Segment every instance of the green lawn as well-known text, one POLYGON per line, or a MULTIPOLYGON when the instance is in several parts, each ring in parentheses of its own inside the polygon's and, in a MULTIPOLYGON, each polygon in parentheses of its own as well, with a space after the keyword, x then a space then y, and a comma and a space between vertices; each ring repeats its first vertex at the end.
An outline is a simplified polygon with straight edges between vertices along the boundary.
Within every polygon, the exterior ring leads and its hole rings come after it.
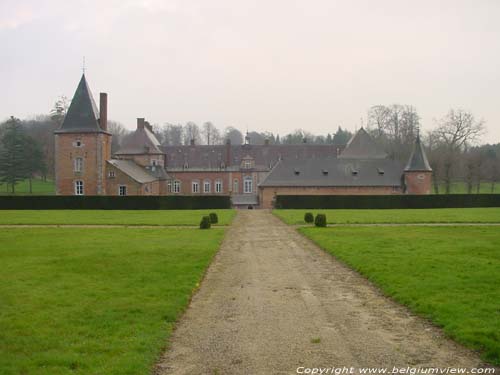
POLYGON ((218 225, 229 225, 235 215, 235 210, 215 210, 0 210, 0 224, 82 224, 109 225, 113 224, 134 225, 178 225, 182 226, 191 225, 199 225, 201 218, 211 212, 217 212, 219 220, 218 225))
POLYGON ((2 375, 39 374, 53 375, 66 374, 104 374, 108 375, 149 374, 153 365, 166 345, 174 323, 187 304, 221 242, 225 230, 117 228, 112 229, 64 228, 13 228, 0 230, 0 262, 2 269, 0 276, 0 371, 2 375))
POLYGON ((448 335, 471 348, 480 350, 485 360, 500 365, 500 229, 491 227, 349 227, 323 228, 305 227, 298 230, 336 257, 364 275, 382 289, 387 295, 408 306, 415 312, 431 320, 443 328, 448 335))
MULTIPOLYGON (((480 187, 480 194, 489 194, 493 193, 498 194, 500 193, 500 183, 496 183, 492 192, 491 186, 491 182, 486 181, 482 181, 480 187)), ((453 182, 450 187, 451 189, 450 194, 468 194, 466 182, 453 182)), ((439 185, 439 194, 445 194, 445 185, 441 183, 439 185)), ((476 194, 477 190, 476 184, 473 187, 472 194, 476 194)), ((434 186, 432 186, 431 190, 434 194, 434 186)))
POLYGON ((318 213, 326 213, 328 224, 365 223, 435 223, 439 222, 450 223, 462 223, 466 222, 477 223, 496 223, 500 222, 500 208, 462 208, 458 209, 453 208, 449 209, 351 209, 299 210, 275 210, 272 212, 288 224, 304 224, 304 216, 305 212, 311 212, 315 215, 318 213))
MULTIPOLYGON (((41 179, 32 179, 32 195, 51 195, 55 194, 55 189, 54 182, 51 180, 42 181, 41 179)), ((15 187, 15 195, 29 195, 29 180, 25 180, 18 183, 15 187)), ((5 184, 0 184, 0 195, 11 195, 10 187, 5 184)))

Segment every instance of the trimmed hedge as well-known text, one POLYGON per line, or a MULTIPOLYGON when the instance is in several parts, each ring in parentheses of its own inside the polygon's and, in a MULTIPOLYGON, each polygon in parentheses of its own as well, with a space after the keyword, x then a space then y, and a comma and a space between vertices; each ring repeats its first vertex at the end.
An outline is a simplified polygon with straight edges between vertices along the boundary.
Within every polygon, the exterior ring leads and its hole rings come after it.
POLYGON ((217 213, 213 212, 209 214, 210 223, 215 224, 219 223, 218 222, 218 217, 217 213))
POLYGON ((209 216, 203 216, 201 221, 200 224, 199 228, 202 229, 209 229, 211 228, 211 224, 209 216))
POLYGON ((368 208, 381 209, 428 208, 455 208, 478 207, 500 207, 500 194, 451 194, 447 195, 277 195, 275 207, 283 209, 370 209, 368 208))
POLYGON ((94 209, 117 210, 130 210, 134 209, 141 210, 176 209, 224 209, 231 208, 231 202, 229 196, 0 196, 0 209, 94 209))
POLYGON ((324 214, 317 214, 315 218, 314 223, 316 227, 325 227, 327 226, 327 222, 326 215, 324 214))
POLYGON ((304 221, 307 223, 312 223, 314 221, 314 217, 312 213, 310 212, 306 212, 304 216, 304 221))

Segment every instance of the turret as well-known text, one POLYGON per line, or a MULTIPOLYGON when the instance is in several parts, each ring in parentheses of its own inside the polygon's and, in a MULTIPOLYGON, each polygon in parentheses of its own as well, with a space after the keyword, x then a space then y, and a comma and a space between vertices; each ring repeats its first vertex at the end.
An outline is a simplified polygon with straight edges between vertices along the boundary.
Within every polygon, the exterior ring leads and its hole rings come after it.
POLYGON ((429 164, 419 136, 417 135, 413 151, 410 157, 407 165, 404 171, 404 178, 406 190, 404 191, 408 194, 416 194, 420 195, 425 194, 430 194, 431 190, 432 169, 429 164))

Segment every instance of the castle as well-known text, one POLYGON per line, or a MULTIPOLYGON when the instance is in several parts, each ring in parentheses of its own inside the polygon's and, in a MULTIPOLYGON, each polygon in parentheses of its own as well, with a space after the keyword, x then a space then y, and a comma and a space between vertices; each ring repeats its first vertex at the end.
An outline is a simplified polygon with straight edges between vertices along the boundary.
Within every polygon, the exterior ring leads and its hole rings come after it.
POLYGON ((107 94, 101 92, 98 110, 85 76, 82 75, 62 126, 55 131, 55 171, 56 193, 60 195, 229 195, 234 207, 272 207, 276 195, 385 194, 429 194, 431 189, 431 169, 418 136, 413 151, 406 166, 391 159, 380 149, 362 127, 346 145, 318 145, 305 143, 296 145, 252 145, 247 141, 242 145, 206 145, 162 146, 156 137, 150 124, 143 118, 137 118, 137 129, 127 138, 118 152, 111 156, 111 142, 112 136, 107 127, 107 94))

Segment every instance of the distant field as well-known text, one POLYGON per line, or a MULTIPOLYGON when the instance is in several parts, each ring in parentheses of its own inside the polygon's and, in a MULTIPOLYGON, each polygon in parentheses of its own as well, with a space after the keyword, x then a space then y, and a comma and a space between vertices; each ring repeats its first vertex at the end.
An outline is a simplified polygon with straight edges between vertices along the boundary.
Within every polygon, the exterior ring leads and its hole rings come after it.
POLYGON ((151 373, 153 366, 166 344, 174 323, 181 312, 185 309, 192 294, 222 240, 224 230, 115 228, 111 229, 65 228, 5 228, 0 230, 0 262, 2 269, 0 276, 0 371, 2 375, 74 374, 139 375, 151 373))
POLYGON ((0 210, 0 224, 69 224, 92 225, 113 225, 117 224, 126 225, 177 225, 182 226, 199 225, 201 218, 211 212, 216 212, 219 219, 218 225, 228 225, 232 220, 236 212, 229 209, 223 210, 214 209, 216 210, 0 210))
POLYGON ((453 208, 449 209, 351 209, 301 210, 275 210, 272 212, 288 224, 305 224, 304 219, 305 212, 312 212, 314 215, 318 213, 326 213, 328 224, 367 223, 468 223, 496 223, 500 222, 500 208, 462 208, 458 209, 453 208))
POLYGON ((500 366, 500 229, 491 227, 403 227, 355 227, 318 228, 310 227, 300 228, 299 231, 357 271, 364 275, 391 297, 442 327, 447 334, 458 341, 474 349, 480 350, 486 360, 500 366))
MULTIPOLYGON (((55 194, 55 189, 54 182, 51 180, 43 181, 39 179, 32 179, 32 195, 51 195, 55 194)), ((15 195, 29 195, 29 183, 28 179, 18 183, 15 187, 15 195)), ((0 195, 10 195, 10 187, 4 184, 0 184, 0 195)))
MULTIPOLYGON (((496 183, 492 192, 491 187, 491 182, 481 182, 479 194, 489 194, 493 193, 500 194, 500 183, 496 183)), ((451 194, 468 194, 466 183, 462 182, 453 182, 451 185, 451 194)), ((439 184, 439 194, 445 194, 445 184, 439 184)), ((476 194, 477 190, 475 185, 472 190, 472 194, 476 194)), ((434 187, 432 187, 432 191, 434 194, 434 187)))

